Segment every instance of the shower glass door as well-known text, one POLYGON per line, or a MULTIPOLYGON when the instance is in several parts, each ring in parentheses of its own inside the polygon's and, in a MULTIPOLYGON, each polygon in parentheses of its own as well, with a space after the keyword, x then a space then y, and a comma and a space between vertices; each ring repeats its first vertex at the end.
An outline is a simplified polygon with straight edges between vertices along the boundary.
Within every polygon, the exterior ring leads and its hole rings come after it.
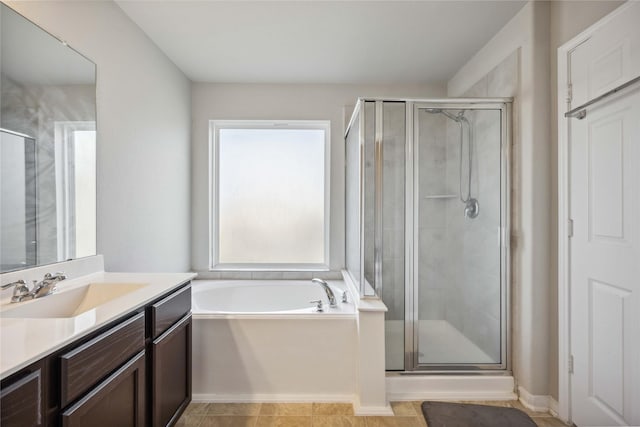
POLYGON ((412 316, 409 320, 413 330, 413 352, 410 357, 414 369, 452 370, 503 369, 507 367, 507 259, 504 234, 508 230, 507 157, 507 105, 501 103, 491 104, 434 104, 414 105, 414 288, 412 316))

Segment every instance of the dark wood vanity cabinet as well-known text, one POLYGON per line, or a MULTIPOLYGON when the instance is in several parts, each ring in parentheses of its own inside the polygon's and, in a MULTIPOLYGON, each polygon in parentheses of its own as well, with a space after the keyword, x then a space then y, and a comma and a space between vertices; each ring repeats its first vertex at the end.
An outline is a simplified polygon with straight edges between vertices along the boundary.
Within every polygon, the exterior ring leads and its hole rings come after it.
POLYGON ((189 283, 145 306, 125 315, 120 319, 48 356, 2 381, 0 393, 1 427, 94 427, 107 426, 130 427, 162 427, 174 425, 191 400, 191 339, 192 335, 191 306, 191 287, 189 283))
POLYGON ((61 417, 62 427, 111 427, 115 426, 122 427, 145 427, 145 420, 146 408, 145 401, 146 393, 145 370, 145 352, 142 351, 118 369, 78 401, 62 412, 61 417))
POLYGON ((150 334, 152 339, 148 349, 151 356, 151 400, 150 405, 151 427, 163 427, 175 424, 179 417, 184 411, 191 400, 191 344, 192 334, 191 305, 191 287, 187 286, 162 299, 149 307, 147 317, 150 321, 150 334))
POLYGON ((151 413, 153 427, 173 425, 184 411, 191 400, 191 349, 192 327, 191 315, 189 314, 153 342, 151 351, 153 368, 151 413))
POLYGON ((43 376, 43 363, 36 363, 14 375, 13 380, 7 385, 3 382, 0 394, 0 425, 4 427, 45 426, 45 421, 43 391, 44 391, 43 376))

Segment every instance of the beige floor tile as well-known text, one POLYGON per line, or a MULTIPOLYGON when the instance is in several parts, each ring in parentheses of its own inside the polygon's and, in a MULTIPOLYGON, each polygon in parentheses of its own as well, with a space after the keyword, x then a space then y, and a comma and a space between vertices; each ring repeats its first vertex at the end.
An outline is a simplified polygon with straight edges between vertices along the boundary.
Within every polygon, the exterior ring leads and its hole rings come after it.
POLYGON ((532 417, 532 418, 537 425, 539 427, 567 427, 567 425, 560 420, 556 418, 550 417, 532 417))
POLYGON ((188 414, 185 412, 178 421, 175 425, 175 427, 199 427, 205 417, 204 415, 188 414))
POLYGON ((513 403, 518 402, 514 400, 505 401, 503 400, 490 400, 488 401, 462 401, 458 403, 464 403, 482 405, 486 406, 505 407, 513 407, 513 403))
POLYGON ((312 416, 259 416, 257 422, 256 427, 312 427, 312 416))
POLYGON ((352 404, 348 403, 313 403, 312 408, 312 415, 347 415, 354 416, 353 408, 352 404))
POLYGON ((366 417, 366 427, 399 427, 396 421, 396 417, 382 416, 374 416, 370 417, 366 417))
POLYGON ((260 403, 211 403, 207 409, 207 414, 212 415, 252 415, 256 416, 259 414, 261 405, 260 403))
POLYGON ((418 414, 422 414, 422 411, 421 406, 424 401, 412 401, 411 403, 413 404, 414 408, 414 409, 418 414))
POLYGON ((262 403, 259 415, 272 416, 312 416, 312 403, 262 403))
POLYGON ((414 404, 411 402, 391 402, 391 406, 393 410, 395 416, 407 416, 414 417, 418 415, 415 408, 414 404))
POLYGON ((256 427, 257 417, 243 416, 229 416, 225 415, 221 416, 215 416, 209 415, 204 417, 202 422, 198 427, 256 427))
POLYGON ((191 402, 188 406, 185 411, 185 414, 204 414, 207 412, 208 406, 211 404, 207 403, 195 403, 191 402))
POLYGON ((340 415, 313 415, 312 418, 312 427, 366 427, 366 422, 364 417, 360 417, 340 415))
POLYGON ((424 427, 426 426, 426 422, 422 416, 420 417, 396 417, 396 423, 398 427, 424 427))
POLYGON ((512 407, 519 409, 526 413, 530 416, 533 417, 552 417, 551 413, 545 412, 541 412, 533 411, 525 407, 521 402, 517 401, 512 401, 512 407))

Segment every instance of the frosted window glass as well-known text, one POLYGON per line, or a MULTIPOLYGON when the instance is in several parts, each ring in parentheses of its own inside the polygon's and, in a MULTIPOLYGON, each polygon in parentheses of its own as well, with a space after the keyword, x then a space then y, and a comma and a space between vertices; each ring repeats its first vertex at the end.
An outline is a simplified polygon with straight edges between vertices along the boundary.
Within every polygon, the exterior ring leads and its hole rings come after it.
POLYGON ((306 263, 325 264, 325 249, 324 245, 325 179, 325 131, 320 129, 220 129, 218 144, 218 263, 257 263, 278 264, 306 263))
POLYGON ((75 195, 75 257, 83 257, 92 255, 96 253, 96 154, 96 131, 74 131, 73 139, 74 143, 75 195))

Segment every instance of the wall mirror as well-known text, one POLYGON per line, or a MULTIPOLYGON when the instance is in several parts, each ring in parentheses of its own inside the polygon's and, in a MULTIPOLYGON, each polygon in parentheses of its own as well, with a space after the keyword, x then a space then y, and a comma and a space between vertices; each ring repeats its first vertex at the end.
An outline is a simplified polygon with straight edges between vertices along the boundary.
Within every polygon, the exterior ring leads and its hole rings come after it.
POLYGON ((96 255, 96 68, 95 64, 62 42, 0 2, 0 106, 0 272, 13 271, 92 255, 96 255))

